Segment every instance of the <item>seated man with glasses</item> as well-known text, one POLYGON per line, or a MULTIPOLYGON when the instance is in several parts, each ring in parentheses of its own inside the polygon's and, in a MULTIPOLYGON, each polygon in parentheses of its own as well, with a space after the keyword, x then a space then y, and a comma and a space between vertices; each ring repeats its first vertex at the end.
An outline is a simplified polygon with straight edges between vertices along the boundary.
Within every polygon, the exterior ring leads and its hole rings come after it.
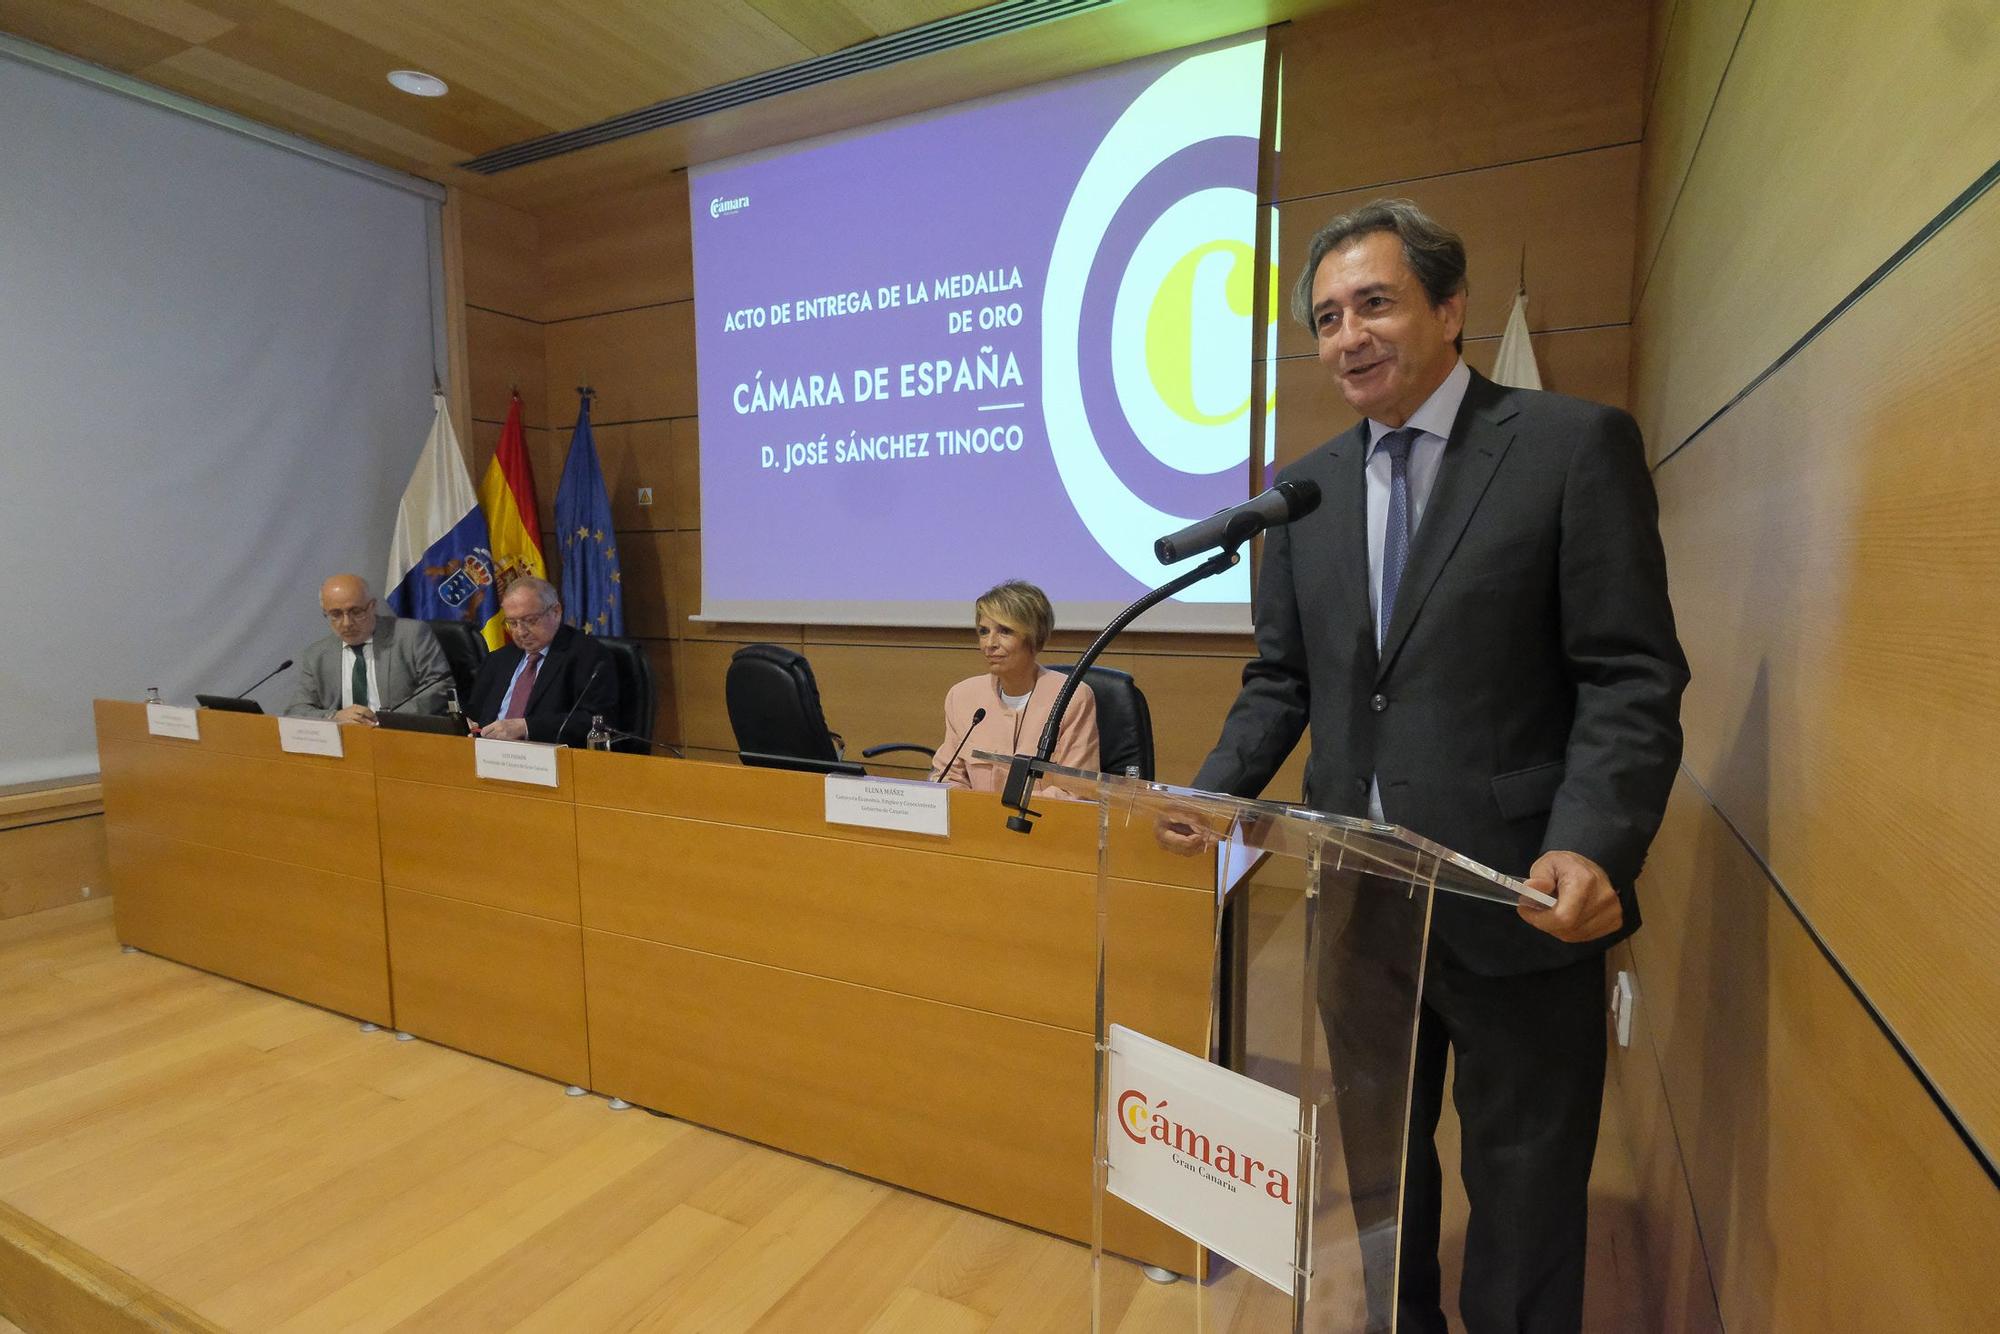
POLYGON ((321 609, 333 632, 314 642, 301 654, 297 693, 283 713, 291 717, 328 718, 340 723, 374 724, 376 710, 388 707, 403 712, 443 714, 452 677, 448 663, 430 627, 420 621, 403 620, 379 608, 365 580, 351 573, 327 578, 320 590, 321 609))
POLYGON ((480 666, 466 710, 468 725, 479 735, 495 739, 524 740, 582 747, 595 715, 615 727, 619 721, 617 676, 608 651, 583 632, 563 623, 558 591, 546 580, 531 575, 513 579, 501 601, 502 612, 511 643, 486 657, 480 666))

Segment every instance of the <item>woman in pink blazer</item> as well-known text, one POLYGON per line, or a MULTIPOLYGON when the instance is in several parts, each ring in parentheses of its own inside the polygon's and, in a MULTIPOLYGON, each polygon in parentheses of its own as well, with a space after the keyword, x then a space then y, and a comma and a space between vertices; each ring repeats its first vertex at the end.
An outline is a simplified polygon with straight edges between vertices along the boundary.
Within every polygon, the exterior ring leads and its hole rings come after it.
MULTIPOLYGON (((974 603, 977 642, 988 666, 986 672, 954 685, 945 700, 945 737, 936 754, 932 779, 978 791, 999 791, 1006 776, 1006 766, 974 758, 975 750, 1007 755, 1034 753, 1065 677, 1038 664, 1037 657, 1053 630, 1054 612, 1044 592, 1032 584, 1014 579, 992 588, 974 603), (972 716, 983 707, 985 715, 975 727, 972 716)), ((1094 698, 1088 685, 1080 682, 1066 709, 1051 760, 1063 766, 1093 771, 1099 768, 1099 741, 1094 698)))

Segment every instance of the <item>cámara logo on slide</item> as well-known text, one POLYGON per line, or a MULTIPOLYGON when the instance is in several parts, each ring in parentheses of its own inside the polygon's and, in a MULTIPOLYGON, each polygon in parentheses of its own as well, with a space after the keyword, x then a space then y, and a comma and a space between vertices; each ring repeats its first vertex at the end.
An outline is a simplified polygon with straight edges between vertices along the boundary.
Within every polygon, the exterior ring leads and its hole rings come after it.
MULTIPOLYGON (((1255 184, 1261 110, 1262 43, 1249 43, 1197 55, 1169 69, 1133 101, 1099 143, 1065 209, 1050 260, 1042 316, 1043 406, 1053 456, 1066 494, 1098 546, 1139 583, 1149 585, 1161 577, 1152 540, 1240 498, 1248 478, 1252 429, 1252 373, 1246 348, 1275 345, 1275 324, 1252 331, 1260 275, 1277 309, 1275 265, 1257 272, 1255 184)), ((1181 595, 1188 601, 1247 602, 1246 564, 1181 595)))
POLYGON ((728 198, 716 197, 711 198, 708 208, 711 218, 717 218, 723 215, 738 212, 748 208, 750 204, 750 196, 742 195, 728 198))

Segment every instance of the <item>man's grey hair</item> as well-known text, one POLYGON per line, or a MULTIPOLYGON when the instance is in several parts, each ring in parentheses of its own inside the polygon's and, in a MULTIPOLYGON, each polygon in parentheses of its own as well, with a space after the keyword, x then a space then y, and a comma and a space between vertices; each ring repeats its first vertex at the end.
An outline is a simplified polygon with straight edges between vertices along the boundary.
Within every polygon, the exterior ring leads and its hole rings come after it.
POLYGON ((560 594, 556 587, 546 579, 532 575, 522 575, 509 582, 505 595, 510 595, 518 589, 527 589, 536 593, 541 608, 545 609, 559 602, 560 594))
MULTIPOLYGON (((1313 329, 1313 285, 1321 262, 1331 252, 1360 237, 1375 232, 1390 232, 1399 238, 1406 263, 1419 280, 1433 309, 1467 289, 1465 248, 1460 237, 1406 198, 1381 198, 1333 218, 1316 233, 1310 242, 1306 264, 1292 292, 1292 314, 1305 328, 1313 329)), ((1462 350, 1462 332, 1455 344, 1462 350)))

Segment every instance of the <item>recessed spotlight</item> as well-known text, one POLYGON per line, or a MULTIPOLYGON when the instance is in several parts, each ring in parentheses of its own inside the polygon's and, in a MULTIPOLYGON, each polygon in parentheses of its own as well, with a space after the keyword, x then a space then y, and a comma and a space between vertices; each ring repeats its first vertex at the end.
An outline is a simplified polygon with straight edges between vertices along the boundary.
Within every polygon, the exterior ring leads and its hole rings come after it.
POLYGON ((386 77, 395 88, 409 94, 422 97, 441 97, 448 92, 448 84, 434 76, 420 71, 403 69, 391 71, 386 77))

